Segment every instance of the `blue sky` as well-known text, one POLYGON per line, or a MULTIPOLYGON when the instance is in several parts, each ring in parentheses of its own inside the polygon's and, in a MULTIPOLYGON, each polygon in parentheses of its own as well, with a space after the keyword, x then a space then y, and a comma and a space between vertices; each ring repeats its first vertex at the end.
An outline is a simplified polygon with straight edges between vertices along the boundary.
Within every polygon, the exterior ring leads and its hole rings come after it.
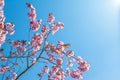
MULTIPOLYGON (((32 3, 36 8, 37 12, 37 19, 43 19, 43 23, 45 21, 49 12, 52 12, 56 17, 56 21, 60 21, 64 22, 65 26, 66 27, 62 30, 61 30, 51 37, 49 40, 55 42, 55 44, 58 40, 62 40, 64 42, 69 42, 72 44, 71 49, 75 50, 76 55, 80 55, 81 56, 91 64, 91 68, 88 72, 84 73, 84 77, 83 80, 120 80, 120 29, 120 3, 117 2, 117 0, 19 0, 21 1, 13 0, 7 0, 5 1, 6 5, 5 8, 6 22, 8 21, 12 21, 14 22, 16 26, 15 27, 16 31, 14 35, 12 36, 8 36, 8 38, 15 39, 26 39, 27 35, 26 34, 28 30, 28 23, 29 19, 27 17, 27 13, 28 9, 26 7, 25 3, 28 2, 32 3)), ((31 71, 19 80, 26 80, 24 79, 31 80, 37 80, 36 77, 32 77, 36 74, 31 75, 32 69, 31 71)), ((39 67, 41 66, 37 66, 37 70, 39 67)), ((65 80, 69 80, 71 79, 67 79, 65 80)), ((35 69, 36 67, 32 68, 35 69)))

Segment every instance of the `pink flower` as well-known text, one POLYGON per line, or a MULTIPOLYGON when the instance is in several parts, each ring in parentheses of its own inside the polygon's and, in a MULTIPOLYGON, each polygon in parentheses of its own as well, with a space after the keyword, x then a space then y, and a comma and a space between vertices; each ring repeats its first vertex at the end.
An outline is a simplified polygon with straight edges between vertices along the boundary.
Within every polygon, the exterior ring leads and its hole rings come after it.
POLYGON ((42 71, 44 73, 48 73, 49 71, 49 67, 47 66, 45 66, 42 71))
POLYGON ((89 70, 90 66, 90 64, 88 62, 84 61, 79 63, 78 62, 79 66, 78 69, 82 72, 84 72, 88 70, 89 70))
POLYGON ((79 56, 78 56, 74 58, 74 62, 75 60, 78 64, 79 63, 83 62, 83 59, 79 56))
POLYGON ((30 21, 29 25, 30 25, 32 30, 35 31, 36 31, 40 28, 41 22, 41 20, 34 20, 30 21))
POLYGON ((38 75, 39 77, 43 77, 41 76, 44 74, 40 73, 38 75))
POLYGON ((5 73, 8 67, 8 66, 3 65, 0 69, 0 73, 5 73))
POLYGON ((29 3, 26 3, 27 7, 29 8, 28 17, 32 19, 33 20, 35 20, 36 16, 36 12, 34 7, 32 7, 34 6, 29 3))
POLYGON ((67 61, 67 65, 71 67, 73 66, 72 60, 68 60, 70 61, 67 61))
POLYGON ((36 51, 33 51, 31 54, 31 56, 35 56, 36 55, 36 51))
POLYGON ((70 74, 70 70, 71 69, 67 68, 65 74, 65 76, 69 76, 70 74))
POLYGON ((10 28, 8 32, 10 35, 13 35, 15 31, 14 28, 10 28))
POLYGON ((3 11, 0 11, 0 16, 3 17, 4 15, 3 11))
POLYGON ((1 56, 1 61, 6 61, 8 59, 3 56, 2 58, 1 56))
POLYGON ((58 22, 54 23, 54 24, 61 29, 64 28, 64 23, 60 22, 58 22))
POLYGON ((64 56, 64 48, 65 50, 64 43, 62 41, 58 41, 57 47, 55 48, 54 52, 57 54, 62 56, 63 54, 64 56))
POLYGON ((4 24, 4 28, 8 30, 9 28, 13 28, 14 27, 14 23, 13 22, 9 22, 9 23, 4 24))
POLYGON ((0 35, 0 45, 3 44, 6 37, 5 35, 0 35))
POLYGON ((69 57, 69 58, 73 56, 74 56, 74 51, 70 50, 69 49, 66 53, 67 57, 69 57))
POLYGON ((73 69, 75 70, 71 70, 70 74, 72 78, 82 79, 82 75, 80 71, 78 70, 73 69))
POLYGON ((49 13, 48 15, 48 19, 47 22, 51 24, 52 23, 54 22, 55 18, 52 14, 53 13, 49 13))
POLYGON ((5 17, 1 17, 0 20, 0 26, 3 26, 3 23, 5 19, 5 17))
POLYGON ((51 74, 53 74, 57 72, 59 67, 57 65, 53 65, 55 66, 52 66, 52 69, 51 74))
POLYGON ((56 63, 59 65, 63 63, 63 59, 61 58, 57 58, 56 63))
POLYGON ((52 32, 52 34, 53 34, 59 30, 60 29, 64 28, 64 24, 61 22, 57 22, 53 24, 50 28, 52 32))
POLYGON ((11 80, 15 80, 17 76, 17 74, 15 73, 13 73, 12 78, 11 80))
POLYGON ((50 61, 54 61, 55 59, 55 57, 51 54, 47 53, 48 56, 50 61))
POLYGON ((47 37, 46 32, 47 34, 48 28, 46 25, 43 25, 42 28, 42 35, 45 39, 47 37))
POLYGON ((43 40, 43 36, 41 34, 37 33, 33 35, 35 36, 32 37, 31 45, 33 46, 33 50, 35 51, 39 50, 43 40))
POLYGON ((4 0, 0 0, 0 10, 2 10, 4 6, 4 0))
POLYGON ((13 42, 12 40, 12 45, 18 47, 21 45, 19 40, 14 40, 13 42))

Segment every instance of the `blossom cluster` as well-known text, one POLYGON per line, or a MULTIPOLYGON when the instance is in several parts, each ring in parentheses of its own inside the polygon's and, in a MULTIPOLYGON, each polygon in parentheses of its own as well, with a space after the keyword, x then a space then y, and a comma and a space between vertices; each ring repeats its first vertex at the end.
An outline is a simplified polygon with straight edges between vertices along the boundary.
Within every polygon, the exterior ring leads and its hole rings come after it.
POLYGON ((52 67, 51 68, 48 66, 44 66, 43 69, 38 75, 40 78, 43 74, 47 73, 48 75, 48 79, 51 80, 64 80, 65 78, 66 77, 71 76, 72 78, 81 79, 83 78, 82 73, 88 70, 89 70, 90 64, 82 59, 80 56, 75 56, 74 53, 75 55, 74 51, 70 50, 66 50, 66 48, 70 46, 69 44, 65 44, 64 42, 60 41, 58 41, 58 44, 56 46, 52 44, 47 43, 45 47, 47 51, 46 50, 46 55, 49 56, 45 59, 48 61, 51 63, 52 63, 52 67), (77 68, 73 67, 75 63, 79 66, 75 67, 77 68), (66 69, 65 69, 61 67, 65 66, 66 63, 66 69), (66 61, 65 59, 67 58, 68 60, 66 61), (63 57, 65 56, 66 58, 63 57))
MULTIPOLYGON (((48 75, 48 80, 65 80, 66 77, 71 77, 75 79, 82 79, 83 77, 83 72, 88 71, 90 67, 90 65, 87 61, 83 60, 80 56, 76 56, 74 51, 68 48, 72 45, 69 43, 65 43, 61 41, 58 41, 56 45, 52 43, 50 43, 47 39, 49 35, 50 34, 54 34, 60 29, 64 28, 64 23, 63 23, 59 21, 55 22, 55 18, 53 14, 51 13, 49 13, 47 18, 46 20, 47 24, 42 24, 41 20, 37 20, 36 17, 36 10, 32 4, 28 3, 26 3, 27 7, 28 7, 29 11, 27 15, 30 20, 29 25, 30 30, 31 31, 35 34, 32 34, 32 36, 27 36, 29 37, 28 40, 13 40, 9 39, 5 41, 10 45, 9 57, 4 54, 4 49, 0 48, 0 63, 1 61, 0 68, 0 74, 3 74, 3 80, 19 80, 19 76, 20 77, 28 71, 32 66, 38 62, 40 62, 39 59, 44 60, 45 65, 43 66, 42 71, 41 69, 39 73, 36 73, 40 79, 46 74, 48 75), (22 66, 26 66, 26 69, 21 72, 20 70, 22 66), (27 64, 26 65, 22 64, 20 64, 24 62, 27 64), (48 65, 51 64, 51 66, 48 65), (24 58, 24 61, 23 60, 24 58)), ((3 13, 4 1, 5 0, 0 0, 0 45, 2 45, 5 40, 7 34, 13 34, 15 31, 13 27, 14 26, 13 22, 11 22, 4 24, 4 20, 5 18, 3 13)), ((30 32, 27 33, 30 35, 30 32)))
POLYGON ((4 0, 0 0, 0 47, 4 42, 7 34, 11 34, 12 35, 15 31, 13 27, 14 27, 14 23, 12 22, 11 22, 4 24, 5 17, 4 14, 3 10, 4 6, 4 0))

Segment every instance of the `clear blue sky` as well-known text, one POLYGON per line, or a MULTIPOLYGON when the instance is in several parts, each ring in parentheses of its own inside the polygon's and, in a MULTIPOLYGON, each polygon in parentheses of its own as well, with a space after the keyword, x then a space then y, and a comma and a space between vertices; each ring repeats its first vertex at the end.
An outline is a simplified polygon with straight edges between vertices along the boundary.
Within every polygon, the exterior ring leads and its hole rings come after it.
MULTIPOLYGON (((12 36, 8 36, 8 38, 17 39, 26 39, 27 35, 26 34, 28 30, 28 22, 29 20, 26 15, 28 10, 26 7, 25 3, 28 2, 32 3, 36 8, 37 12, 37 18, 39 19, 43 19, 43 21, 45 21, 49 12, 51 12, 56 16, 56 20, 59 20, 65 23, 65 28, 56 33, 53 37, 50 38, 50 40, 56 42, 59 40, 61 40, 65 42, 70 42, 72 45, 71 49, 75 50, 76 55, 80 55, 91 64, 91 68, 88 72, 84 73, 84 77, 83 80, 120 80, 120 8, 119 4, 113 2, 118 0, 18 0, 7 0, 5 1, 6 5, 5 8, 6 22, 8 21, 12 21, 14 22, 16 26, 15 27, 16 31, 14 35, 12 36)), ((36 73, 31 74, 32 70, 31 71, 19 80, 37 80, 36 73)), ((41 65, 32 68, 37 71, 41 65)), ((65 79, 67 80, 71 80, 70 77, 69 79, 65 79)))

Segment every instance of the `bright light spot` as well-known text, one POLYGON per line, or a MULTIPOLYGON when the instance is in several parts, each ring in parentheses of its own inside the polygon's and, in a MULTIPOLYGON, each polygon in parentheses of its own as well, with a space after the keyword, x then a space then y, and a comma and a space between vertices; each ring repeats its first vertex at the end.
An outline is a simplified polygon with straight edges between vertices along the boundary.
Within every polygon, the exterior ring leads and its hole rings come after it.
POLYGON ((120 7, 120 0, 114 0, 112 1, 115 6, 116 7, 120 7))

